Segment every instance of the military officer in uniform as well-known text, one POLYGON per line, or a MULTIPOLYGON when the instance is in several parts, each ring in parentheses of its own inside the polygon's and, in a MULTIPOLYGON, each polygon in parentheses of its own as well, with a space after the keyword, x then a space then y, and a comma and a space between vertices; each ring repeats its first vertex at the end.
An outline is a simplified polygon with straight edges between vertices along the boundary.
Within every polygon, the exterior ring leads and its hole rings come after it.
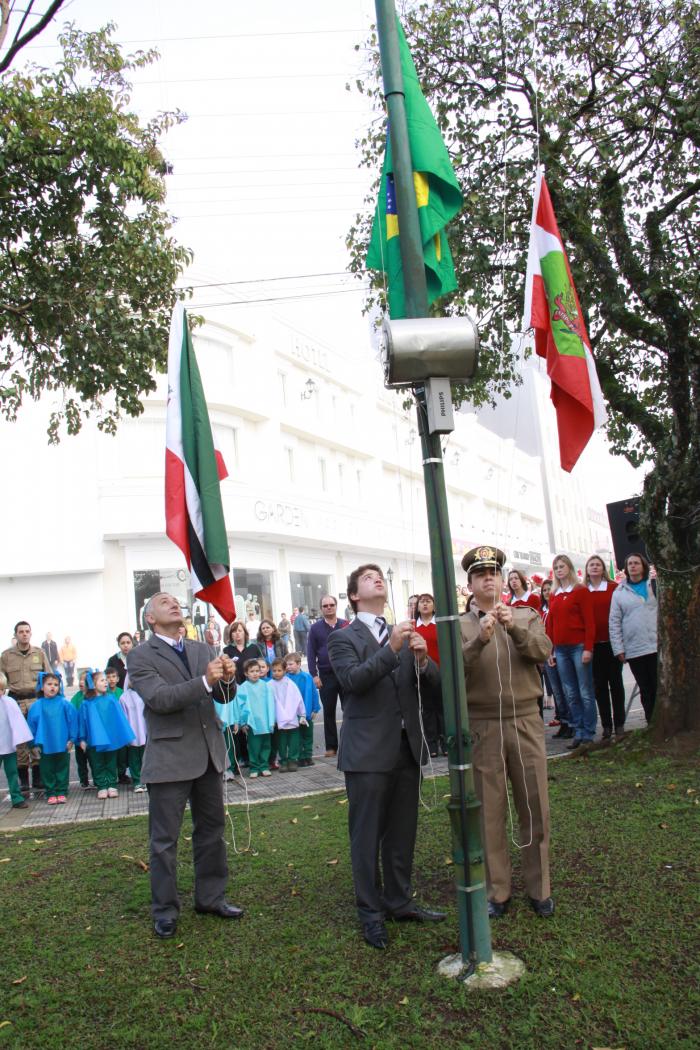
MULTIPOLYGON (((42 648, 31 645, 31 626, 25 621, 19 621, 14 627, 15 646, 4 651, 0 657, 0 668, 8 679, 8 695, 15 699, 25 717, 36 698, 36 685, 39 672, 52 672, 52 668, 42 648)), ((29 770, 31 765, 32 773, 32 787, 38 790, 42 787, 39 769, 38 758, 28 744, 22 744, 17 749, 17 761, 21 787, 24 794, 29 794, 29 770)))
POLYGON ((534 912, 544 919, 554 915, 549 869, 549 810, 544 727, 537 704, 543 690, 537 665, 545 662, 552 648, 539 614, 529 607, 513 608, 502 603, 504 551, 484 544, 465 553, 462 562, 472 594, 468 608, 460 618, 468 710, 473 741, 473 760, 476 792, 480 800, 486 867, 489 916, 495 919, 504 915, 511 899, 511 869, 507 814, 507 776, 510 781, 519 821, 519 843, 524 882, 534 912))

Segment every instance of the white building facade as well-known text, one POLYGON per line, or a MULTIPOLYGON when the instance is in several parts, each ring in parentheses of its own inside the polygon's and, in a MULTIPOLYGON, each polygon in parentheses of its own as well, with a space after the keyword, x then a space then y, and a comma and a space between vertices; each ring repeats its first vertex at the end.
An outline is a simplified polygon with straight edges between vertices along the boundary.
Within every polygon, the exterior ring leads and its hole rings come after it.
MULTIPOLYGON (((290 326, 262 314, 232 313, 195 331, 194 342, 215 437, 230 474, 221 486, 236 594, 276 620, 301 605, 317 613, 322 592, 337 594, 344 609, 347 574, 361 561, 375 561, 393 573, 393 605, 401 617, 409 594, 431 589, 429 547, 419 440, 415 428, 415 413, 402 409, 402 395, 384 390, 379 366, 365 346, 354 355, 342 354, 290 326)), ((143 416, 123 422, 116 437, 104 435, 89 420, 78 437, 64 437, 58 447, 48 447, 45 428, 51 405, 27 405, 16 424, 1 423, 6 498, 0 528, 0 646, 8 645, 15 620, 29 619, 37 644, 48 630, 59 640, 69 634, 77 644, 80 663, 100 663, 114 650, 117 631, 137 628, 144 600, 158 589, 173 591, 196 617, 208 611, 193 605, 184 558, 164 534, 164 465, 167 378, 160 375, 156 391, 145 399, 143 416)), ((463 550, 482 542, 498 543, 517 564, 512 552, 526 553, 529 572, 548 568, 551 561, 541 460, 481 426, 476 416, 459 413, 455 431, 445 442, 445 468, 457 580, 465 583, 459 564, 463 550)))

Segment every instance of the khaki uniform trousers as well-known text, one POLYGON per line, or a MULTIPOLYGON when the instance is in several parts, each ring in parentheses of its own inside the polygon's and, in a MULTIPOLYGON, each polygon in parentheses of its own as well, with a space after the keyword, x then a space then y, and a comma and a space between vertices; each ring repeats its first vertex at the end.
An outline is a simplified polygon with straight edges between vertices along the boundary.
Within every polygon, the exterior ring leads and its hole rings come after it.
POLYGON ((541 717, 536 713, 515 719, 492 720, 470 719, 470 726, 473 738, 473 762, 476 792, 481 802, 481 822, 487 880, 487 895, 490 900, 502 903, 511 897, 511 862, 505 773, 511 782, 512 793, 519 821, 520 855, 526 891, 532 899, 543 900, 550 896, 549 857, 549 807, 544 729, 541 717), (501 726, 503 731, 503 754, 501 754, 501 726))

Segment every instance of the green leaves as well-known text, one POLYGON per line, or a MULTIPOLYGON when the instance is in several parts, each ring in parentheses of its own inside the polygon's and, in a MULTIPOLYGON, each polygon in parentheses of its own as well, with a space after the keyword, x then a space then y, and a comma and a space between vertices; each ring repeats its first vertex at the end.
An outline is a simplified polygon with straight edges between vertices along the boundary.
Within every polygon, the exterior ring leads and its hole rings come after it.
POLYGON ((162 130, 184 119, 181 113, 161 114, 144 126, 128 111, 129 71, 155 60, 156 52, 145 52, 126 58, 110 38, 111 26, 96 34, 83 34, 71 26, 63 36, 64 58, 55 70, 6 77, 0 85, 0 412, 13 419, 26 396, 37 398, 46 390, 63 390, 65 401, 52 415, 49 436, 55 442, 62 427, 75 434, 87 413, 97 413, 100 427, 113 432, 120 414, 139 415, 141 395, 154 387, 153 370, 164 363, 175 282, 191 255, 170 236, 172 220, 163 207, 165 164, 157 143, 162 130))

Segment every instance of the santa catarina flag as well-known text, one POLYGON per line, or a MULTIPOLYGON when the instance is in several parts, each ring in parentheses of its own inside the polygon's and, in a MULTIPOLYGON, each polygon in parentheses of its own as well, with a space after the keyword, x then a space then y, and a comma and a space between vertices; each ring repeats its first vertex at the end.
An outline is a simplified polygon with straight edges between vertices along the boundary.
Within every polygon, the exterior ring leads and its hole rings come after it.
POLYGON ((191 589, 195 596, 213 605, 227 623, 236 618, 229 569, 229 551, 219 483, 227 474, 223 459, 215 447, 204 393, 183 304, 179 301, 174 308, 171 324, 168 357, 168 396, 166 426, 166 459, 165 482, 166 534, 182 551, 191 573, 191 589))
POLYGON ((536 181, 526 279, 524 327, 534 329, 536 353, 546 359, 548 374, 551 380, 551 398, 556 410, 559 438, 561 468, 570 472, 594 431, 605 422, 606 412, 588 335, 544 176, 544 170, 540 167, 536 181))
MULTIPOLYGON (((397 19, 408 131, 426 275, 429 304, 457 287, 453 263, 444 228, 462 207, 463 198, 439 129, 421 90, 416 72, 403 30, 397 19)), ((366 262, 367 268, 386 271, 390 314, 393 319, 405 318, 405 300, 390 137, 387 127, 386 148, 380 183, 379 195, 366 262)))

